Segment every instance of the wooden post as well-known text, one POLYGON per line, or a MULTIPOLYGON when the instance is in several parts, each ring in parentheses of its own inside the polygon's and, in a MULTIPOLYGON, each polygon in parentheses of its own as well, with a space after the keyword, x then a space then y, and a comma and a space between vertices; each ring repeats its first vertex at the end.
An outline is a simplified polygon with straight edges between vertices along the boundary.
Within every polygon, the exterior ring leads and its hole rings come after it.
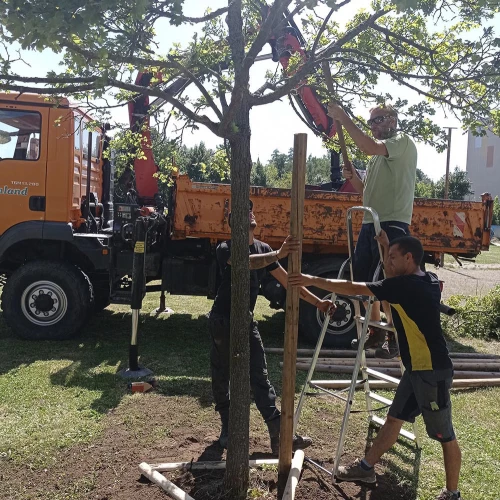
POLYGON ((301 473, 305 456, 304 451, 302 450, 297 450, 294 455, 292 462, 291 469, 283 496, 283 500, 295 500, 295 495, 296 489, 301 473))
MULTIPOLYGON (((335 126, 344 163, 345 166, 349 160, 343 131, 341 123, 335 119, 335 126)), ((333 80, 331 74, 329 63, 327 60, 322 63, 322 68, 327 88, 331 95, 331 100, 335 100, 335 90, 333 84, 333 80)))
MULTIPOLYGON (((278 497, 282 498, 290 470, 292 458, 294 404, 295 389, 299 307, 299 287, 294 287, 287 289, 283 373, 281 409, 280 445, 278 475, 278 497)), ((305 176, 307 141, 307 134, 294 134, 294 150, 292 180, 290 224, 290 235, 302 241, 305 189, 305 176)), ((301 267, 301 250, 288 257, 288 272, 301 272, 301 267)))
POLYGON ((152 467, 148 464, 144 462, 139 465, 139 468, 142 474, 153 482, 157 484, 171 497, 176 500, 194 500, 194 498, 192 497, 163 476, 161 473, 151 468, 152 467))

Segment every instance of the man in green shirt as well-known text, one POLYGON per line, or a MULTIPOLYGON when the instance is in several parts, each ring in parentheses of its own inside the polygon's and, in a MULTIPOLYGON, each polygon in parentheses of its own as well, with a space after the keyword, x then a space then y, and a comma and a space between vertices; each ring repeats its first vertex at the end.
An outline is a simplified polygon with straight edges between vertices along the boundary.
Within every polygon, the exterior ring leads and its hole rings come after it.
MULTIPOLYGON (((364 182, 350 162, 344 164, 343 175, 363 197, 363 206, 372 208, 377 212, 382 228, 386 233, 390 241, 398 237, 408 235, 412 216, 416 175, 417 153, 415 145, 409 136, 397 131, 398 119, 397 110, 390 105, 380 105, 370 110, 370 117, 367 123, 371 127, 372 138, 359 128, 339 105, 331 103, 328 108, 328 115, 341 123, 362 152, 371 156, 364 182)), ((380 259, 375 234, 374 226, 371 216, 367 214, 364 218, 362 228, 356 245, 354 257, 354 281, 375 281, 380 278, 374 275, 380 259)), ((386 358, 398 355, 397 345, 391 333, 387 338, 383 331, 377 328, 370 327, 370 336, 366 339, 365 348, 376 347, 383 343, 382 348, 376 351, 377 356, 386 358)), ((380 322, 380 307, 373 307, 371 320, 380 322)), ((390 310, 387 305, 384 309, 390 322, 390 310)))

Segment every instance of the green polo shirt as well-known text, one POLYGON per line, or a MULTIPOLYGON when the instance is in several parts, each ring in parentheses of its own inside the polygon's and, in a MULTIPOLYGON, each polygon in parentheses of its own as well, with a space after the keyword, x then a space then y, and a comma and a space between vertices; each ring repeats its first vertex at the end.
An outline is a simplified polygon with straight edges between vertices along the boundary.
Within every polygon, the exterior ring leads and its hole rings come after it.
MULTIPOLYGON (((387 140, 380 141, 386 145, 388 156, 373 156, 369 161, 367 168, 367 174, 364 182, 363 201, 363 206, 373 208, 378 214, 380 222, 389 221, 397 221, 411 224, 416 176, 417 158, 417 151, 414 143, 408 135, 402 133, 398 133, 387 140)), ((369 214, 365 214, 363 223, 373 223, 372 218, 369 214)))

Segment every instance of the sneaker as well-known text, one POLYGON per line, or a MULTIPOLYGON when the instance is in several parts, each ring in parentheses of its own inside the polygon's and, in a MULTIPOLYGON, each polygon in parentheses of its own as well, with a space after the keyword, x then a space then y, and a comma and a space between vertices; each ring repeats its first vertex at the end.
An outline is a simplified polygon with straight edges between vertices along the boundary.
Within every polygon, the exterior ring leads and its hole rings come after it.
POLYGON ((436 498, 436 500, 463 500, 460 494, 460 492, 454 493, 450 491, 445 488, 443 488, 440 494, 436 498))
MULTIPOLYGON (((376 348, 382 345, 385 340, 385 334, 383 330, 377 327, 369 327, 366 338, 364 346, 365 350, 368 349, 376 348)), ((351 344, 351 348, 358 349, 358 339, 354 339, 351 344)))
MULTIPOLYGON (((312 440, 310 437, 306 436, 295 435, 293 438, 292 449, 294 452, 299 449, 304 449, 312 445, 312 440)), ((273 455, 277 456, 279 453, 279 436, 271 437, 271 450, 273 455)))
POLYGON ((386 336, 386 340, 379 349, 378 347, 375 351, 375 358, 391 359, 395 357, 399 356, 399 351, 396 339, 394 333, 388 332, 386 336))
POLYGON ((369 470, 365 470, 361 465, 361 460, 357 459, 354 463, 348 466, 339 466, 337 474, 334 479, 339 481, 360 482, 369 483, 371 484, 376 483, 376 478, 375 471, 373 467, 369 470))

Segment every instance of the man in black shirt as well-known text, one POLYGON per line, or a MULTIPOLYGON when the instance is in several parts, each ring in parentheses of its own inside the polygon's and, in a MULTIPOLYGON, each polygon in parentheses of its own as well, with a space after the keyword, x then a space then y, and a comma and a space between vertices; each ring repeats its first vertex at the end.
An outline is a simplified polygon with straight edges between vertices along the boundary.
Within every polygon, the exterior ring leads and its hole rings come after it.
POLYGON ((441 295, 439 281, 435 274, 421 271, 420 266, 424 251, 419 240, 410 236, 406 236, 389 241, 383 230, 381 235, 375 238, 382 246, 384 257, 384 266, 387 279, 373 283, 356 283, 340 280, 326 280, 322 278, 298 274, 289 276, 289 284, 295 286, 314 286, 341 294, 365 296, 374 296, 380 301, 384 300, 390 303, 394 325, 398 336, 401 357, 405 370, 398 387, 386 421, 380 430, 371 448, 362 460, 357 460, 348 467, 339 467, 337 480, 376 483, 374 466, 385 452, 395 443, 404 422, 414 422, 416 416, 422 414, 429 437, 440 442, 442 446, 446 476, 446 486, 436 500, 456 500, 461 498, 458 488, 458 482, 461 463, 461 453, 455 435, 452 422, 449 390, 452 384, 453 368, 441 327, 440 318, 440 305, 441 295))
MULTIPOLYGON (((277 262, 293 251, 298 251, 299 243, 288 237, 279 250, 273 251, 269 245, 254 238, 254 231, 257 226, 251 203, 249 215, 250 220, 249 243, 250 291, 250 317, 249 326, 250 348, 250 382, 255 402, 268 427, 271 440, 271 448, 274 455, 279 453, 280 413, 275 403, 276 395, 274 388, 269 381, 265 354, 257 323, 251 319, 259 291, 261 279, 269 272, 286 288, 287 284, 287 273, 277 262)), ((216 253, 222 279, 209 318, 209 329, 212 340, 210 358, 211 362, 212 388, 216 409, 220 414, 222 426, 219 442, 222 447, 227 448, 230 395, 230 358, 229 354, 230 344, 231 278, 230 256, 231 252, 231 241, 225 241, 218 246, 216 253)), ((325 313, 332 307, 331 301, 321 300, 304 288, 300 292, 301 298, 312 304, 325 313)), ((305 448, 313 442, 307 437, 295 436, 293 441, 294 449, 305 448)))

